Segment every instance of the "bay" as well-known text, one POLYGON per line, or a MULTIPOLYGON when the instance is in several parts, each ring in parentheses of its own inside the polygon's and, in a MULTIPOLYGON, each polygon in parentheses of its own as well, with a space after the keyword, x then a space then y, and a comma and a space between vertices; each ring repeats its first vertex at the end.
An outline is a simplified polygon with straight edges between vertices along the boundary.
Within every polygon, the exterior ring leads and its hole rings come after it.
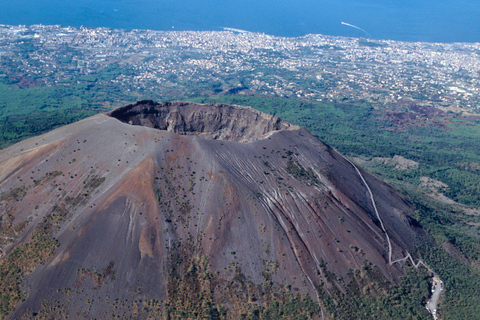
POLYGON ((311 33, 328 35, 411 41, 438 42, 480 42, 480 0, 429 0, 419 1, 407 0, 403 1, 383 0, 341 0, 331 1, 297 0, 246 0, 242 1, 226 0, 197 0, 175 1, 153 0, 20 0, 11 1, 0 0, 0 24, 16 25, 49 24, 58 24, 66 26, 74 26, 103 27, 129 29, 176 30, 219 30, 223 27, 235 28, 279 36, 300 36, 311 33))

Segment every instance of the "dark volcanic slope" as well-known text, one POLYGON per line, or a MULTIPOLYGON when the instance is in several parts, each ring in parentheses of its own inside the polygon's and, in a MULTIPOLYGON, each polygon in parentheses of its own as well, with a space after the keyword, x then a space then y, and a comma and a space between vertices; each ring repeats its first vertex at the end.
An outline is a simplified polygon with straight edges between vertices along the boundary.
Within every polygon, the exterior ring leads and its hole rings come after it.
POLYGON ((423 232, 416 229, 407 204, 392 188, 362 170, 361 175, 349 161, 305 130, 249 108, 234 106, 169 103, 159 104, 145 101, 114 110, 107 115, 98 115, 15 145, 0 152, 0 184, 3 240, 1 248, 4 256, 29 238, 38 225, 58 240, 59 246, 51 258, 27 276, 27 299, 16 308, 14 317, 44 309, 54 304, 74 318, 101 318, 116 312, 132 314, 132 310, 116 302, 154 299, 163 302, 172 298, 174 281, 189 260, 215 274, 216 303, 235 309, 230 291, 221 291, 222 284, 239 277, 254 284, 263 284, 267 273, 273 282, 316 297, 314 286, 323 283, 326 290, 335 286, 343 290, 349 269, 360 269, 365 260, 371 261, 390 280, 395 281, 402 271, 399 263, 389 265, 389 249, 382 223, 392 243, 392 260, 404 258, 423 232), (382 222, 378 219, 365 181, 370 186, 382 222))

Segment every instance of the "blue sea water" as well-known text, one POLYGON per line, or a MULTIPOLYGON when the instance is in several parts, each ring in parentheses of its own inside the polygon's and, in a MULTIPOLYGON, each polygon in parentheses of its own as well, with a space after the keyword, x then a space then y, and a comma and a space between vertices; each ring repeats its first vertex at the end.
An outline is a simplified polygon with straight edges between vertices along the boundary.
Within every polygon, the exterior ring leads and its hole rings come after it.
POLYGON ((480 42, 480 0, 474 0, 316 0, 207 0, 187 0, 181 1, 147 0, 0 0, 0 24, 20 25, 47 24, 134 29, 177 30, 217 30, 221 27, 228 27, 280 36, 299 36, 311 33, 331 35, 412 41, 441 42, 480 42), (359 29, 341 23, 356 25, 359 29))

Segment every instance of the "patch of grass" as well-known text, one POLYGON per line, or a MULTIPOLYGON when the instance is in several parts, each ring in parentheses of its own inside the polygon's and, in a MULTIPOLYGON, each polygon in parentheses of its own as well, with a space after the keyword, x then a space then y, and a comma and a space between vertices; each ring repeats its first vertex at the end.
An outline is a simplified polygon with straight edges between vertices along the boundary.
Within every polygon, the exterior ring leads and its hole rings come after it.
POLYGON ((289 160, 287 163, 286 171, 298 180, 303 182, 310 186, 314 186, 315 185, 319 186, 321 183, 318 179, 316 175, 311 168, 306 169, 302 167, 299 163, 289 160))
POLYGON ((87 178, 84 182, 84 189, 92 191, 96 189, 105 181, 105 177, 100 177, 96 175, 92 175, 88 177, 87 178))

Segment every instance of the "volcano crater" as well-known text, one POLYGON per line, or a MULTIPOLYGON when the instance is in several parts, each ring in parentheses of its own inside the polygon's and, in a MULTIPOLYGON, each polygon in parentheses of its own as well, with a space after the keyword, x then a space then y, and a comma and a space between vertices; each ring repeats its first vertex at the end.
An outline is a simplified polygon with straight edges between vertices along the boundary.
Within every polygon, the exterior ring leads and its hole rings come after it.
POLYGON ((168 102, 158 103, 148 100, 144 100, 136 103, 117 108, 107 113, 107 115, 132 125, 143 126, 173 132, 182 135, 194 135, 206 139, 222 140, 240 142, 252 142, 266 137, 270 133, 281 130, 291 129, 296 127, 282 120, 275 116, 263 113, 252 108, 214 103, 210 104, 202 104, 190 102, 168 102))

